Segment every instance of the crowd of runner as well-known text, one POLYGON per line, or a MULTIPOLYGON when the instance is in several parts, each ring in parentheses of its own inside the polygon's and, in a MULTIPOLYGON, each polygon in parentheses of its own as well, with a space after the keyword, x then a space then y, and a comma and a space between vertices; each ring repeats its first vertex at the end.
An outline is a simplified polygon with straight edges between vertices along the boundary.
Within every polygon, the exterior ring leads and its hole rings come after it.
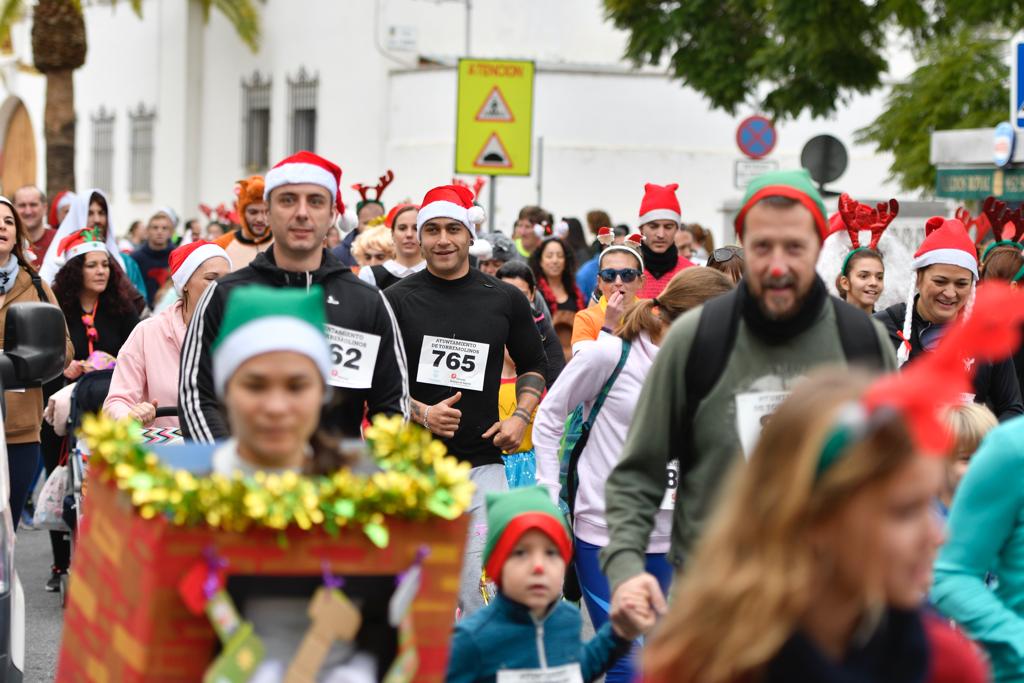
MULTIPOLYGON (((214 470, 332 472, 351 464, 338 444, 360 439, 368 417, 395 414, 426 428, 470 468, 475 485, 448 668, 448 681, 540 680, 677 681, 947 681, 1024 680, 1024 496, 1016 483, 1024 473, 1024 361, 1016 347, 1024 315, 1015 284, 1024 276, 1024 217, 993 200, 986 202, 982 228, 963 211, 922 224, 909 267, 892 264, 899 247, 886 230, 900 212, 896 201, 870 208, 843 194, 833 217, 805 171, 771 171, 750 183, 735 220, 736 243, 716 248, 708 230, 684 222, 676 184, 638 186, 635 230, 594 209, 582 220, 524 207, 509 234, 485 231, 478 186, 443 185, 387 207, 382 198, 394 174, 358 189, 354 226, 348 226, 339 166, 303 151, 237 184, 235 206, 210 210, 207 226, 164 208, 120 234, 102 189, 47 196, 32 185, 0 200, 0 333, 8 306, 37 299, 59 305, 67 323, 65 376, 41 389, 6 393, 6 436, 13 520, 31 523, 31 491, 65 457, 67 414, 86 378, 106 372, 104 412, 180 433, 194 447, 211 451, 214 470), (879 307, 892 282, 909 283, 890 306, 879 307), (581 603, 597 635, 581 644, 581 603)), ((274 658, 295 650, 305 603, 275 602, 261 594, 245 607, 274 658)), ((326 664, 345 680, 378 680, 377 662, 395 654, 369 636, 326 664)), ((53 567, 47 590, 57 590, 70 562, 66 534, 52 531, 53 567)))

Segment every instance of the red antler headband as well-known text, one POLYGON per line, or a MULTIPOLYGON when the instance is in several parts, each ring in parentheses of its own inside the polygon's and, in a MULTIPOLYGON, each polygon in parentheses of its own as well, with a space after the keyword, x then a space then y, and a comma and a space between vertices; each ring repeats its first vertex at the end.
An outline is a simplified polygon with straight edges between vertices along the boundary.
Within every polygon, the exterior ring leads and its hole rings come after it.
POLYGON ((479 198, 481 192, 486 183, 486 179, 481 176, 477 176, 471 188, 466 181, 456 178, 452 178, 452 184, 464 187, 473 191, 474 198, 479 198))
POLYGON ((853 249, 847 256, 842 265, 841 274, 846 274, 852 256, 857 252, 866 249, 875 250, 884 232, 897 216, 899 212, 899 202, 895 199, 890 199, 888 203, 880 202, 873 208, 851 198, 848 194, 844 193, 840 196, 838 204, 838 213, 846 230, 849 235, 853 249), (861 231, 870 231, 871 237, 868 247, 863 247, 860 243, 860 235, 861 231))
MULTIPOLYGON (((1020 207, 1015 210, 1010 210, 1005 202, 999 201, 993 196, 989 196, 983 203, 983 214, 987 219, 997 240, 986 248, 981 259, 983 263, 993 249, 1000 246, 1010 246, 1020 249, 1024 249, 1022 242, 1024 235, 1024 216, 1020 207)), ((975 239, 977 245, 980 238, 980 230, 979 237, 975 239)))
POLYGON ((380 176, 377 184, 372 187, 357 183, 351 186, 361 195, 360 207, 368 203, 376 203, 381 204, 381 197, 384 190, 394 181, 394 175, 393 171, 389 169, 384 175, 380 176), (374 190, 375 193, 373 197, 367 197, 370 190, 374 190))

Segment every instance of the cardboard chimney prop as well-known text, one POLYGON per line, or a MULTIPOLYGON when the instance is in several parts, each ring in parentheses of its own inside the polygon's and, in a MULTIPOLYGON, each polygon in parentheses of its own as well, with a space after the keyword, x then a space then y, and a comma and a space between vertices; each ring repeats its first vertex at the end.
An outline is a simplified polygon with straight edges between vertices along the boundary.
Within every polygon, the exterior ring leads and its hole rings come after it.
MULTIPOLYGON (((366 434, 379 471, 364 476, 347 471, 329 478, 287 477, 242 480, 207 476, 209 456, 191 459, 185 446, 176 457, 168 446, 157 459, 134 440, 138 427, 101 418, 87 420, 83 428, 93 454, 89 467, 89 487, 75 545, 57 681, 86 683, 202 681, 215 670, 223 681, 245 680, 262 655, 262 646, 223 588, 229 577, 325 577, 396 576, 388 620, 399 629, 396 662, 377 662, 386 681, 444 681, 468 518, 464 513, 472 493, 466 466, 445 455, 443 446, 415 427, 379 417, 366 434)), ((285 664, 287 682, 312 680, 333 640, 352 640, 363 622, 360 612, 346 596, 344 582, 326 578, 309 600, 310 626, 295 658, 285 664)))

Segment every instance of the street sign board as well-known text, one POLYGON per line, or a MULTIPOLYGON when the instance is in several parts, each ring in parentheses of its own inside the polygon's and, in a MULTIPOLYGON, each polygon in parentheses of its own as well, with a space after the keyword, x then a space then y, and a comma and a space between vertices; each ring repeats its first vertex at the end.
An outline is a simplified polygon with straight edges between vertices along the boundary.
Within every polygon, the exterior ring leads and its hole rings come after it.
POLYGON ((477 175, 529 175, 531 170, 534 67, 533 61, 460 59, 458 70, 458 88, 455 163, 455 173, 477 175))
POLYGON ((749 159, 736 159, 734 167, 734 187, 738 190, 746 190, 748 184, 756 177, 766 172, 770 171, 777 170, 779 166, 778 161, 773 159, 763 159, 759 160, 749 159))
POLYGON ((771 153, 777 142, 777 133, 771 120, 763 116, 755 115, 744 119, 737 128, 736 135, 736 141, 741 153, 752 159, 760 159, 771 153))
POLYGON ((939 168, 936 177, 936 196, 961 200, 973 199, 982 200, 991 195, 1003 201, 1024 201, 1024 169, 1014 168, 1003 169, 993 168, 939 168))
POLYGON ((1010 119, 1016 129, 1024 129, 1024 41, 1015 41, 1013 44, 1011 60, 1011 115, 1010 119))

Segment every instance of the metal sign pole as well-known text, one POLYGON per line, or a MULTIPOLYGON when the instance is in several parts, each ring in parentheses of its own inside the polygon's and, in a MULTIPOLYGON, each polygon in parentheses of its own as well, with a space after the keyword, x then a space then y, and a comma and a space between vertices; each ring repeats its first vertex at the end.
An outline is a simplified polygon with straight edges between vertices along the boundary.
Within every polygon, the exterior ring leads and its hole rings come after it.
POLYGON ((495 232, 496 197, 496 182, 497 176, 491 175, 490 179, 488 215, 489 232, 495 232))
POLYGON ((544 140, 543 136, 539 136, 537 146, 537 167, 538 171, 537 180, 537 206, 543 206, 543 162, 544 140))

